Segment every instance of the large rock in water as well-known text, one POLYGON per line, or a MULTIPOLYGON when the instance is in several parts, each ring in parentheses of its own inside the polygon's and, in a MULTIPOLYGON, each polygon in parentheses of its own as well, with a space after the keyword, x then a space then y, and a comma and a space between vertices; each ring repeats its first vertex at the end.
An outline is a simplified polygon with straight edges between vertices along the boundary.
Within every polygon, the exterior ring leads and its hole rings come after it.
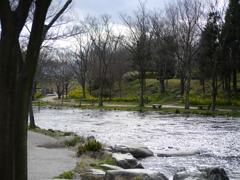
POLYGON ((174 175, 173 180, 229 180, 229 179, 224 169, 218 167, 212 166, 195 166, 197 167, 185 168, 181 170, 177 171, 178 172, 174 175))
POLYGON ((157 171, 150 170, 144 169, 126 169, 124 170, 113 170, 107 171, 104 177, 104 180, 136 180, 137 178, 143 180, 168 180, 168 178, 166 178, 166 176, 157 171))
POLYGON ((118 153, 113 153, 112 158, 113 156, 113 160, 114 158, 116 162, 116 165, 125 169, 129 169, 142 167, 142 165, 137 162, 139 161, 135 158, 129 153, 124 154, 118 153))
POLYGON ((153 156, 153 152, 152 151, 148 149, 149 148, 141 144, 131 143, 127 142, 129 143, 117 144, 115 145, 114 150, 118 152, 125 153, 130 153, 136 158, 141 158, 151 156, 153 156))

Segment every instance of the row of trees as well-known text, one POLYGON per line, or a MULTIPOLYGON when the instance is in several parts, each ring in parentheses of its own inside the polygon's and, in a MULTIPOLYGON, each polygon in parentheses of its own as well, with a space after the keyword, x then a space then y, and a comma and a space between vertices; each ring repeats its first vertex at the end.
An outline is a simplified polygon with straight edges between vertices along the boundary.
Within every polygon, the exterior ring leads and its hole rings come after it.
POLYGON ((83 96, 85 96, 87 84, 90 90, 95 86, 99 89, 99 105, 102 105, 103 90, 107 86, 111 92, 113 82, 119 81, 119 89, 121 89, 121 82, 124 74, 129 71, 137 72, 140 84, 140 106, 144 106, 144 99, 143 101, 146 73, 153 72, 157 73, 159 84, 160 93, 165 93, 165 80, 174 77, 180 78, 181 95, 185 97, 185 108, 189 109, 189 93, 191 89, 190 84, 191 79, 199 79, 205 94, 207 87, 212 95, 212 110, 215 110, 216 98, 218 90, 221 86, 230 99, 232 90, 237 94, 237 73, 239 69, 239 36, 240 20, 239 22, 240 6, 237 0, 229 0, 227 11, 225 5, 218 6, 219 2, 217 1, 205 3, 197 0, 178 0, 177 3, 168 5, 164 11, 150 11, 145 8, 145 4, 140 2, 139 9, 131 16, 122 13, 121 18, 124 24, 124 28, 116 30, 116 28, 110 20, 110 16, 104 15, 99 18, 92 17, 88 17, 83 20, 78 28, 81 34, 75 37, 77 42, 75 51, 64 51, 61 56, 69 67, 71 72, 75 78, 83 88, 83 96))

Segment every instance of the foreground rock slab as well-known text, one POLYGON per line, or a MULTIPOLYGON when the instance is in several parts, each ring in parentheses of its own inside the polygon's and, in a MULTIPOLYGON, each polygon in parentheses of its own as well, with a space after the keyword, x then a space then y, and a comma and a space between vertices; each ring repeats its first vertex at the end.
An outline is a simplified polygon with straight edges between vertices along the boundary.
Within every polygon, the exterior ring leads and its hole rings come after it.
POLYGON ((198 150, 186 150, 182 151, 166 151, 157 153, 157 156, 160 157, 165 157, 180 156, 191 156, 195 155, 200 154, 200 151, 198 150))
POLYGON ((111 165, 107 164, 104 164, 100 165, 100 167, 106 170, 121 170, 124 169, 118 166, 111 165))
POLYGON ((142 169, 142 165, 137 162, 139 161, 135 158, 129 153, 124 154, 118 153, 113 153, 113 155, 112 156, 114 160, 115 158, 116 164, 116 165, 124 169, 129 169, 141 167, 142 169))
POLYGON ((142 180, 168 180, 168 178, 166 176, 159 172, 151 170, 143 169, 127 169, 123 170, 113 170, 107 171, 104 177, 104 180, 134 180, 138 178, 142 180))
POLYGON ((149 148, 141 144, 139 144, 127 142, 128 143, 117 144, 114 146, 114 150, 118 152, 124 153, 128 153, 132 154, 135 158, 141 158, 146 157, 153 156, 153 152, 152 151, 148 149, 149 148))
POLYGON ((177 171, 178 172, 174 175, 173 180, 229 180, 229 179, 224 169, 218 167, 212 166, 197 166, 195 167, 185 168, 181 170, 177 171))

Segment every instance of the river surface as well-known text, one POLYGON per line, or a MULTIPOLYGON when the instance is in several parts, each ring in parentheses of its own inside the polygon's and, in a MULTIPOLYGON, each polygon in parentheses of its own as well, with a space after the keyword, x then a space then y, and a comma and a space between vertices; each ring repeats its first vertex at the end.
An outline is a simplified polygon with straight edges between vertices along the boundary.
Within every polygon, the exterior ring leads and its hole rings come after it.
POLYGON ((240 180, 240 118, 222 117, 209 117, 193 115, 187 116, 172 114, 161 114, 157 112, 149 112, 143 113, 139 112, 119 111, 90 110, 72 109, 53 110, 45 108, 35 112, 35 121, 38 126, 45 129, 56 129, 64 131, 73 131, 79 135, 88 136, 94 135, 97 140, 112 146, 118 143, 125 142, 132 142, 144 144, 155 153, 155 156, 146 158, 140 160, 143 165, 146 169, 150 169, 157 170, 163 173, 169 178, 179 169, 196 165, 216 165, 225 169, 231 180, 240 180), (157 157, 156 154, 161 151, 171 151, 173 150, 200 150, 200 155, 184 157, 157 157))

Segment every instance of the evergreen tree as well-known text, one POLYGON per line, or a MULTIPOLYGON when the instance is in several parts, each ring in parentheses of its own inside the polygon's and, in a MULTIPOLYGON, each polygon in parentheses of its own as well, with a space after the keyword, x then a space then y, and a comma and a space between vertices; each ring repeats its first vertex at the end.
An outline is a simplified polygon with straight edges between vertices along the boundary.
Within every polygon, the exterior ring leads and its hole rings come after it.
POLYGON ((225 19, 225 23, 224 23, 221 36, 224 47, 223 49, 225 54, 224 57, 225 57, 225 61, 224 65, 225 69, 224 68, 225 76, 225 87, 228 92, 229 96, 230 94, 230 82, 232 79, 233 83, 233 88, 236 93, 237 89, 237 70, 239 70, 239 60, 240 54, 239 50, 240 46, 240 1, 238 0, 229 0, 229 5, 226 14, 225 19))
POLYGON ((219 23, 218 23, 220 18, 217 12, 210 12, 209 15, 207 23, 202 33, 200 43, 201 43, 200 56, 199 67, 201 75, 199 76, 204 77, 210 76, 208 77, 211 78, 211 83, 212 103, 212 107, 211 105, 212 110, 215 110, 216 102, 217 90, 218 88, 217 77, 219 73, 219 66, 220 52, 219 54, 220 49, 219 38, 220 28, 219 23))

